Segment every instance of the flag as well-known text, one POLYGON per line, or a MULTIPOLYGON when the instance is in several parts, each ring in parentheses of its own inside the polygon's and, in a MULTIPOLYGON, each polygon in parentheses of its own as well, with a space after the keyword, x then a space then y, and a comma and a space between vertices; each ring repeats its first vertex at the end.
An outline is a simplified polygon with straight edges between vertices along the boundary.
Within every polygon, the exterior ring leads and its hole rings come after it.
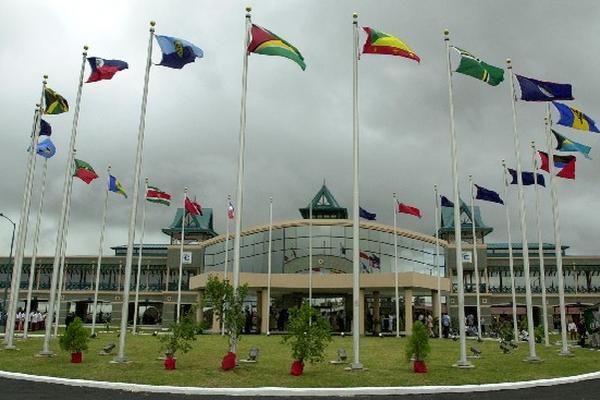
POLYGON ((171 197, 170 193, 165 192, 158 188, 153 186, 148 186, 146 193, 146 200, 150 202, 165 205, 170 207, 171 197))
POLYGON ((191 201, 186 195, 184 203, 186 212, 191 214, 194 215, 203 215, 202 210, 202 208, 200 204, 194 201, 191 201))
POLYGON ((553 129, 551 130, 554 135, 557 141, 557 145, 556 150, 566 152, 579 152, 583 154, 587 159, 591 159, 589 154, 591 147, 571 140, 560 134, 553 129))
POLYGON ((235 217, 235 209, 231 201, 229 201, 227 212, 227 215, 228 219, 234 219, 235 217))
MULTIPOLYGON (((554 155, 554 166, 560 170, 556 176, 567 179, 575 179, 575 171, 576 157, 571 155, 554 155)), ((544 170, 549 173, 549 157, 547 153, 538 150, 538 154, 540 155, 541 161, 540 169, 544 170)))
POLYGON ((47 122, 45 120, 41 119, 40 124, 40 129, 39 136, 51 136, 52 130, 51 125, 47 122))
POLYGON ((477 58, 469 52, 460 48, 454 47, 459 53, 461 57, 460 63, 456 71, 463 74, 468 75, 485 82, 493 86, 496 86, 502 82, 504 78, 504 70, 486 63, 477 58))
MULTIPOLYGON (((534 176, 534 172, 528 172, 522 171, 522 184, 527 186, 528 185, 535 185, 536 177, 534 176)), ((508 170, 512 178, 511 184, 518 184, 517 179, 517 171, 508 167, 508 170)), ((541 186, 545 187, 545 180, 543 175, 537 172, 537 184, 541 186)))
POLYGON ((380 270, 381 268, 380 262, 380 258, 376 255, 375 254, 371 254, 369 258, 370 259, 370 263, 372 268, 380 270))
POLYGON ((363 29, 367 34, 367 39, 363 47, 363 53, 368 54, 379 54, 399 56, 411 59, 420 62, 420 58, 413 51, 413 50, 398 38, 383 32, 381 32, 369 27, 363 27, 363 29))
POLYGON ((446 196, 442 195, 441 196, 441 206, 444 207, 454 207, 454 203, 447 198, 446 196))
POLYGON ((360 251, 359 254, 360 261, 363 271, 369 273, 371 272, 370 267, 371 261, 369 256, 366 252, 360 251))
POLYGON ((556 107, 560 114, 560 118, 557 124, 580 130, 593 132, 600 133, 593 120, 588 116, 582 112, 577 109, 558 102, 553 102, 553 105, 556 107))
POLYGON ((176 69, 180 69, 187 64, 195 61, 196 58, 203 58, 203 50, 191 43, 185 40, 173 37, 156 35, 155 36, 163 54, 161 62, 157 65, 160 65, 176 69))
POLYGON ((126 198, 127 198, 127 195, 120 182, 117 178, 111 175, 109 175, 109 191, 114 192, 118 194, 120 194, 126 198))
POLYGON ((37 144, 36 149, 36 153, 41 156, 47 159, 48 159, 54 156, 56 152, 56 148, 55 146, 50 139, 51 138, 47 138, 41 142, 37 144))
POLYGON ((500 204, 504 204, 503 200, 500 198, 499 194, 491 190, 485 188, 481 186, 475 184, 477 191, 476 195, 476 199, 492 202, 500 204))
POLYGON ((422 217, 420 210, 417 208, 403 203, 397 202, 398 206, 398 208, 397 212, 411 215, 415 216, 419 218, 423 218, 422 217))
POLYGON ((97 57, 88 57, 87 59, 89 63, 92 70, 90 75, 86 83, 96 82, 102 80, 110 80, 118 72, 128 68, 128 63, 120 60, 110 60, 104 59, 97 57))
POLYGON ((569 84, 562 84, 537 80, 518 75, 515 74, 521 90, 521 99, 525 101, 542 101, 565 100, 573 100, 572 91, 572 86, 569 84))
POLYGON ((67 100, 50 88, 46 87, 45 90, 45 103, 46 105, 45 114, 58 114, 66 112, 70 109, 69 108, 67 100))
POLYGON ((575 179, 575 170, 576 160, 575 158, 568 163, 558 172, 556 176, 559 177, 567 179, 575 179))
POLYGON ((299 50, 288 42, 266 29, 252 23, 251 32, 251 37, 252 39, 246 50, 250 53, 255 53, 265 55, 279 56, 287 58, 297 63, 303 71, 307 68, 304 59, 299 50))
POLYGON ((87 184, 88 184, 95 179, 99 177, 94 170, 91 165, 84 161, 78 159, 74 159, 75 167, 74 175, 82 180, 87 184))
POLYGON ((359 207, 359 214, 360 218, 366 219, 369 220, 376 220, 376 215, 375 213, 371 213, 361 207, 359 207))

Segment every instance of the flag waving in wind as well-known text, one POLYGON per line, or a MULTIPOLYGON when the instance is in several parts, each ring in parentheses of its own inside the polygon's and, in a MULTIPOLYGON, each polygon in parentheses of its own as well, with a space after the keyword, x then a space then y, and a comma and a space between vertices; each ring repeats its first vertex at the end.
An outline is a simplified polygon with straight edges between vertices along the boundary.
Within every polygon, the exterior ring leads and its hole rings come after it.
POLYGON ((251 32, 251 41, 248 46, 247 51, 250 53, 255 53, 264 55, 279 56, 287 58, 297 63, 303 71, 306 69, 304 58, 297 48, 292 45, 288 42, 266 29, 252 23, 251 32))
POLYGON ((477 191, 475 199, 486 201, 497 203, 500 204, 504 204, 503 200, 500 197, 498 193, 475 184, 474 186, 476 187, 477 191))
POLYGON ((504 70, 502 69, 486 63, 482 61, 469 52, 457 47, 452 47, 458 51, 461 57, 460 63, 456 71, 463 74, 468 75, 485 82, 492 86, 498 86, 504 79, 504 70))
POLYGON ((45 114, 58 114, 68 112, 69 106, 67 100, 50 88, 46 87, 45 90, 45 101, 46 105, 45 114))
POLYGON ((562 84, 542 81, 515 74, 516 77, 521 89, 521 99, 525 101, 542 101, 565 100, 573 100, 572 91, 572 86, 569 84, 562 84))
POLYGON ((447 198, 446 196, 442 195, 441 196, 441 206, 444 207, 454 207, 454 203, 447 198))
POLYGON ((173 37, 156 35, 155 36, 163 54, 161 62, 158 65, 176 69, 180 69, 187 64, 195 61, 196 58, 203 58, 203 50, 191 43, 185 40, 173 37))
MULTIPOLYGON (((575 175, 576 157, 572 155, 554 155, 553 163, 556 168, 560 170, 556 176, 567 179, 575 179, 575 175)), ((541 159, 541 164, 539 168, 549 173, 549 158, 548 154, 542 151, 537 151, 541 159)))
POLYGON ((54 156, 56 152, 56 148, 52 141, 51 142, 50 138, 47 138, 36 145, 36 153, 41 156, 47 159, 52 157, 54 156))
POLYGON ((557 124, 569 127, 580 130, 592 132, 600 133, 593 120, 588 116, 582 112, 577 109, 558 102, 553 102, 553 104, 560 113, 560 118, 557 124))
POLYGON ((119 180, 115 177, 111 175, 109 175, 109 191, 114 192, 123 196, 127 199, 127 195, 119 180))
POLYGON ((171 196, 169 193, 165 192, 158 188, 153 186, 148 186, 146 194, 146 200, 150 202, 165 205, 170 207, 171 196))
POLYGON ((379 54, 399 56, 411 59, 420 62, 419 56, 415 54, 411 48, 398 38, 383 32, 381 32, 369 27, 363 27, 363 29, 367 34, 367 39, 363 47, 363 53, 368 54, 379 54))
POLYGON ((88 184, 95 179, 99 177, 98 176, 90 164, 82 160, 74 159, 75 168, 74 175, 82 180, 87 184, 88 184))
POLYGON ((193 215, 203 215, 201 205, 198 203, 189 199, 190 198, 186 195, 184 203, 186 212, 193 215))
POLYGON ((359 207, 359 214, 360 218, 366 219, 369 220, 376 220, 376 214, 374 213, 372 213, 366 210, 361 207, 359 207))
MULTIPOLYGON (((522 171, 522 184, 526 186, 533 185, 537 182, 538 185, 545 187, 545 180, 543 175, 538 173, 534 177, 534 172, 528 172, 522 171)), ((508 167, 508 171, 512 178, 511 184, 518 184, 517 177, 517 171, 508 167)))
POLYGON ((47 122, 45 120, 41 119, 40 122, 40 130, 39 135, 42 136, 51 136, 52 132, 52 130, 51 125, 47 122))
POLYGON ((397 212, 412 215, 418 217, 418 218, 422 218, 421 211, 416 207, 412 206, 399 202, 397 202, 398 207, 397 212))
POLYGON ((557 145, 556 150, 564 152, 579 152, 583 154, 587 159, 591 159, 589 154, 591 147, 571 140, 560 134, 553 129, 551 130, 557 141, 557 145))
POLYGON ((90 75, 86 83, 96 82, 102 80, 110 80, 118 72, 128 68, 128 64, 126 62, 119 60, 108 60, 97 57, 88 57, 87 59, 89 63, 92 70, 90 75))

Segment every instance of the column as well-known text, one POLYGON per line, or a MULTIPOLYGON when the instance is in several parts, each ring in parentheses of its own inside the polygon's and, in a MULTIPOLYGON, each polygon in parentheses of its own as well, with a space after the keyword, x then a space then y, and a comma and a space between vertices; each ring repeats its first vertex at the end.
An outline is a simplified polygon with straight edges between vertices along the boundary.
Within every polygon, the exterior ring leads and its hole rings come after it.
POLYGON ((439 298, 441 294, 437 290, 433 290, 431 291, 432 301, 433 317, 436 318, 441 318, 441 311, 439 305, 439 298))
POLYGON ((405 330, 405 335, 409 335, 412 333, 413 319, 412 300, 413 302, 413 292, 412 288, 405 288, 404 293, 404 308, 405 330))

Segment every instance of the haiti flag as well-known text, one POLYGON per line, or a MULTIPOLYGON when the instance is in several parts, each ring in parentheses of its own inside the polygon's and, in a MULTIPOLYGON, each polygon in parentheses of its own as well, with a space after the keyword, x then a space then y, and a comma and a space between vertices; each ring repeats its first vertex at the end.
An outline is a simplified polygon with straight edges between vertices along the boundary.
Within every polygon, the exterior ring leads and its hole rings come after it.
POLYGON ((89 63, 92 70, 90 75, 86 83, 96 82, 102 80, 110 80, 118 72, 128 68, 128 64, 126 62, 119 60, 108 60, 97 57, 89 57, 87 59, 89 63))

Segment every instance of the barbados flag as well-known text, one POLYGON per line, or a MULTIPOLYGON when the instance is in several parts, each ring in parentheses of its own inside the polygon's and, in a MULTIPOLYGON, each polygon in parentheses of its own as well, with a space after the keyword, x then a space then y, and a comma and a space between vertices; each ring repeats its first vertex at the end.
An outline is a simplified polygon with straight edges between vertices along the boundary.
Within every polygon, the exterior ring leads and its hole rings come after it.
POLYGON ((594 121, 588 116, 579 110, 577 109, 558 102, 553 102, 553 104, 560 113, 560 118, 558 124, 580 130, 592 132, 600 133, 600 130, 596 126, 594 121))
POLYGON ((127 198, 127 195, 119 180, 115 177, 111 175, 109 177, 109 191, 114 192, 118 194, 120 194, 126 198, 127 198))

